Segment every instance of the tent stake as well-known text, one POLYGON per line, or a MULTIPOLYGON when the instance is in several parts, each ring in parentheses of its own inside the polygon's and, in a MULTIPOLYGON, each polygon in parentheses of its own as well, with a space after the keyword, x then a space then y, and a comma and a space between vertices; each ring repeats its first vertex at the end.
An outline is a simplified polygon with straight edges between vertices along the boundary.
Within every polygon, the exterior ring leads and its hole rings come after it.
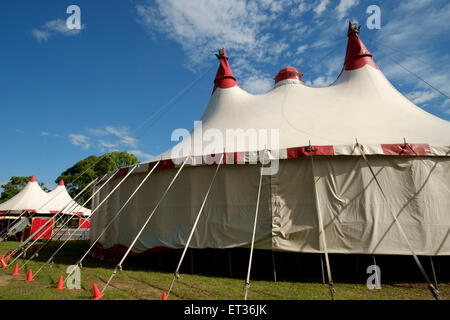
POLYGON ((321 253, 319 253, 320 260, 321 266, 322 282, 324 285, 325 283, 325 275, 323 261, 323 257, 321 253))
POLYGON ((272 258, 273 274, 274 278, 274 282, 277 282, 277 272, 276 270, 275 257, 273 249, 271 252, 272 258))
POLYGON ((435 286, 436 289, 439 290, 438 283, 435 270, 433 262, 432 256, 430 256, 430 262, 432 270, 435 286))
POLYGON ((189 246, 199 220, 203 212, 203 210, 211 190, 218 172, 221 165, 224 157, 225 157, 225 152, 224 152, 217 166, 211 181, 204 197, 203 201, 196 218, 188 238, 182 254, 178 263, 177 267, 175 271, 170 285, 167 294, 167 298, 168 298, 175 282, 179 277, 179 271, 181 266, 187 250, 189 246))

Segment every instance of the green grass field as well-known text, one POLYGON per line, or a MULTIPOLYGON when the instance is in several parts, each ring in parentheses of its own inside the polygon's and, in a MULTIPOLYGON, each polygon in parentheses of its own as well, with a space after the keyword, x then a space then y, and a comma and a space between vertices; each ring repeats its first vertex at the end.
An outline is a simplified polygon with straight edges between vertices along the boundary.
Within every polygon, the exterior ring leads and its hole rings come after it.
MULTIPOLYGON (((79 241, 75 243, 68 243, 55 258, 55 263, 51 266, 46 265, 37 276, 34 282, 26 282, 26 270, 20 269, 20 276, 12 276, 14 265, 0 271, 0 299, 27 299, 44 300, 79 299, 84 300, 91 299, 93 293, 91 284, 96 283, 101 290, 114 269, 115 263, 102 262, 89 257, 84 262, 81 271, 81 278, 82 288, 78 290, 56 290, 59 275, 65 276, 67 267, 76 262, 88 248, 88 243, 79 241)), ((138 267, 134 265, 129 268, 126 264, 123 271, 117 274, 106 291, 103 299, 161 299, 163 291, 167 291, 172 278, 172 273, 153 270, 147 270, 145 265, 138 267)), ((243 291, 244 279, 211 276, 181 273, 181 277, 175 284, 170 299, 209 300, 238 300, 243 299, 243 291)), ((336 299, 353 300, 378 300, 433 299, 425 283, 382 283, 382 290, 368 290, 365 284, 345 283, 336 282, 336 299)), ((252 281, 248 299, 291 300, 329 300, 328 286, 318 282, 252 281)), ((27 265, 27 269, 37 270, 56 248, 55 243, 52 247, 47 246, 42 249, 36 261, 32 261, 27 265)), ((450 299, 450 283, 440 283, 440 293, 442 299, 450 299)), ((17 247, 18 242, 0 242, 0 251, 3 255, 9 250, 17 247)), ((21 266, 25 260, 19 259, 15 261, 21 266)))

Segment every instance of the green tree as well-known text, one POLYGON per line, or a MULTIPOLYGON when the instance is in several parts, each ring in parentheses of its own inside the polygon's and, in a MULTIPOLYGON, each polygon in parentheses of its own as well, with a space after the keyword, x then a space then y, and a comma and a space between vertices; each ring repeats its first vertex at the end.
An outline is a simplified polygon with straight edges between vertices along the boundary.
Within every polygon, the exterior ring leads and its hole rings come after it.
MULTIPOLYGON (((111 152, 99 157, 92 155, 76 163, 75 165, 61 173, 61 174, 55 181, 57 184, 60 180, 64 180, 69 194, 74 197, 87 185, 96 178, 100 176, 116 170, 121 167, 132 165, 139 162, 138 158, 134 155, 127 152, 117 152, 111 152), (79 175, 85 172, 82 176, 79 175)), ((92 190, 88 190, 75 200, 82 205, 92 194, 92 190)), ((90 208, 92 204, 88 203, 86 207, 90 208)))
MULTIPOLYGON (((2 189, 3 187, 3 191, 1 194, 0 199, 0 203, 4 202, 15 196, 17 194, 23 189, 30 180, 32 176, 12 176, 7 184, 1 186, 2 189)), ((48 191, 43 182, 39 182, 40 187, 45 191, 48 191)))

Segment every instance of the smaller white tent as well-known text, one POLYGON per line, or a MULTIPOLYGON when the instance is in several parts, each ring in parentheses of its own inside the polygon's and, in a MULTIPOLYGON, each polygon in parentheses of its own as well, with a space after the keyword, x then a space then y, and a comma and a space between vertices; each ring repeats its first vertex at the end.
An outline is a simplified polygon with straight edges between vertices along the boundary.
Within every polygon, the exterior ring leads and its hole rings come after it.
POLYGON ((64 214, 75 214, 81 216, 91 216, 91 210, 82 206, 74 201, 72 197, 68 193, 63 180, 61 180, 56 188, 48 193, 49 199, 47 204, 45 204, 44 211, 48 211, 51 213, 58 213, 62 210, 64 214))
POLYGON ((49 194, 43 191, 37 182, 36 178, 37 177, 33 176, 24 188, 20 192, 10 199, 5 202, 0 204, 0 213, 6 213, 19 214, 25 211, 32 212, 36 212, 46 214, 51 213, 47 209, 42 207, 49 199, 49 194))
POLYGON ((20 214, 25 211, 32 213, 47 214, 55 214, 61 212, 65 214, 75 214, 79 216, 87 217, 91 215, 91 210, 82 206, 74 201, 67 191, 63 181, 61 180, 58 186, 53 190, 48 193, 42 190, 37 181, 35 176, 33 176, 24 188, 16 195, 5 202, 0 204, 0 214, 20 214))

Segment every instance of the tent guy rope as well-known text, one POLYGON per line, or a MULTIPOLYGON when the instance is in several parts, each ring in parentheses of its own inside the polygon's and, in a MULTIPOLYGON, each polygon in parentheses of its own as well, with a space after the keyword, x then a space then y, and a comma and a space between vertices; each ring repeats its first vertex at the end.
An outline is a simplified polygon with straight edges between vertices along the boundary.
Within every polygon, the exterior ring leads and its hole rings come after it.
MULTIPOLYGON (((80 228, 82 228, 87 221, 84 221, 79 227, 72 232, 69 236, 57 249, 48 259, 38 270, 35 274, 35 278, 39 272, 43 269, 43 267, 53 261, 54 256, 58 253, 71 238, 80 228)), ((127 174, 123 177, 121 181, 116 185, 91 213, 91 218, 95 214, 102 204, 106 202, 107 200, 114 192, 127 178, 137 167, 137 165, 132 168, 133 169, 128 170, 127 174)), ((117 170, 102 186, 102 187, 106 185, 109 180, 116 175, 119 170, 117 170)), ((92 198, 93 198, 93 194, 90 199, 88 201, 92 198)), ((101 189, 100 187, 98 191, 101 189)))
POLYGON ((167 298, 168 298, 170 294, 174 284, 175 280, 179 278, 179 270, 181 266, 186 253, 187 249, 189 246, 197 225, 202 213, 210 192, 224 157, 226 156, 224 151, 222 155, 221 159, 218 164, 203 200, 202 204, 200 208, 193 226, 190 233, 182 254, 180 258, 179 262, 173 276, 169 289, 167 293, 167 298))
MULTIPOLYGON (((53 220, 49 220, 45 223, 37 230, 31 235, 20 245, 15 249, 13 251, 11 254, 12 256, 16 253, 21 249, 26 248, 10 263, 12 264, 19 258, 24 254, 25 254, 32 244, 36 242, 37 241, 32 239, 37 235, 47 226, 48 226, 46 230, 43 232, 45 232, 51 227, 47 225, 53 220), (33 241, 33 243, 25 248, 29 241, 33 241)), ((75 200, 97 180, 95 179, 89 183, 74 199, 73 199, 76 204, 75 200)), ((62 214, 64 209, 57 213, 57 214, 64 215, 62 214)))
POLYGON ((313 152, 314 152, 310 142, 309 143, 309 150, 311 161, 311 167, 313 183, 314 191, 314 201, 316 206, 319 229, 319 234, 321 244, 322 243, 325 259, 326 268, 327 270, 328 282, 330 294, 332 300, 335 300, 335 295, 336 291, 334 287, 333 279, 332 278, 330 265, 325 234, 323 223, 322 216, 319 204, 316 186, 316 182, 314 166, 313 152))
MULTIPOLYGON (((428 287, 433 296, 436 300, 440 299, 439 295, 439 291, 434 287, 427 275, 410 242, 403 228, 394 213, 390 210, 389 210, 400 233, 403 238, 408 246, 418 267, 424 278, 428 284, 428 287)), ((371 166, 363 150, 363 146, 356 141, 356 145, 358 148, 378 187, 386 203, 388 203, 388 200, 381 185, 378 180, 378 179, 371 166)))
MULTIPOLYGON (((137 192, 139 191, 142 186, 147 180, 158 166, 160 162, 159 160, 154 167, 150 170, 127 200, 125 202, 122 206, 109 222, 103 229, 99 236, 93 241, 91 245, 85 253, 78 261, 76 264, 77 265, 81 268, 82 267, 82 263, 83 261, 98 241, 99 241, 106 231, 119 216, 127 205, 132 199, 137 192)), ((71 272, 67 275, 66 280, 66 281, 75 270, 75 268, 73 268, 71 272)))
MULTIPOLYGON (((101 156, 97 159, 97 160, 82 172, 70 183, 69 182, 68 187, 72 186, 76 181, 82 177, 85 173, 96 165, 106 154, 105 154, 101 156)), ((61 190, 56 194, 39 208, 29 216, 29 218, 33 218, 36 213, 37 213, 49 203, 55 199, 56 199, 59 194, 65 190, 61 190)), ((24 210, 16 219, 19 223, 21 217, 28 211, 24 210)), ((0 241, 3 241, 4 233, 6 230, 4 229, 0 235, 0 241)), ((80 191, 77 196, 81 194, 84 191, 80 191)), ((14 227, 15 223, 9 227, 10 228, 14 227)))
POLYGON ((122 270, 122 264, 132 249, 136 242, 139 238, 145 228, 155 212, 164 199, 170 189, 185 165, 188 161, 190 157, 188 155, 184 161, 167 187, 164 192, 162 196, 150 214, 138 233, 132 242, 124 255, 114 270, 101 292, 104 293, 109 284, 113 278, 116 274, 118 270, 122 270))
POLYGON ((248 291, 250 287, 250 278, 252 262, 254 247, 255 238, 257 221, 259 208, 260 199, 263 173, 262 175, 262 167, 260 171, 260 173, 258 191, 256 205, 254 222, 252 235, 250 252, 249 259, 247 275, 244 286, 244 300, 247 300, 248 292, 248 291))

